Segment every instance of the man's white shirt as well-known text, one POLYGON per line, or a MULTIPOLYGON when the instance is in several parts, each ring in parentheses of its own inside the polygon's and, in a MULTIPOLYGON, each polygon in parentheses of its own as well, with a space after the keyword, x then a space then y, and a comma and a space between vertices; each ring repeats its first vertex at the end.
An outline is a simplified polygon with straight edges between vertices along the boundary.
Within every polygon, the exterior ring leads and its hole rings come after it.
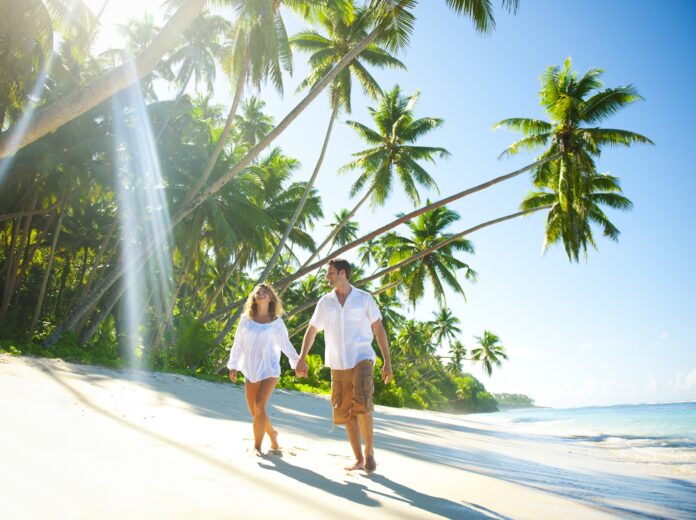
POLYGON ((317 329, 325 332, 325 365, 337 370, 343 370, 352 368, 358 363, 364 360, 370 360, 375 361, 376 355, 371 345, 373 337, 372 324, 383 317, 372 295, 364 291, 351 286, 351 289, 342 307, 334 289, 320 299, 309 323, 317 329))

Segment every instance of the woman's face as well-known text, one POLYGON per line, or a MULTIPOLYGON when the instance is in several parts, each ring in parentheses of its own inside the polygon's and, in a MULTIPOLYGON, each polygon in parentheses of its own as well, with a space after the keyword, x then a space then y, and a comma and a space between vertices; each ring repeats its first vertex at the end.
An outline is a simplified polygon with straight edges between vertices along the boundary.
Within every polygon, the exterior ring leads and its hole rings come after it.
POLYGON ((270 293, 266 287, 260 286, 262 287, 257 288, 256 292, 255 293, 255 301, 268 301, 270 297, 270 293))

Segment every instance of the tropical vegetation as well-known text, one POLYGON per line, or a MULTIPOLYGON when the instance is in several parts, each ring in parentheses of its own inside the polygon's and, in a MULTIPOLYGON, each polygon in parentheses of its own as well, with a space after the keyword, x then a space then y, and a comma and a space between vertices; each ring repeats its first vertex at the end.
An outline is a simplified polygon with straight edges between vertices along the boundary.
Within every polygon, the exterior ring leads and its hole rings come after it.
MULTIPOLYGON (((474 247, 468 234, 532 212, 546 212, 545 247, 561 242, 572 262, 597 244, 595 230, 616 241, 620 235, 605 209, 630 210, 631 202, 621 194, 619 179, 596 169, 603 147, 651 142, 637 133, 595 126, 640 98, 634 86, 602 89, 597 68, 579 76, 567 62, 544 72, 540 99, 550 121, 515 118, 497 124, 524 134, 503 155, 542 149, 538 158, 527 166, 432 202, 421 200, 437 190, 437 165, 450 154, 444 147, 423 143, 443 130, 444 118, 419 113, 419 93, 379 84, 376 70, 407 67, 399 58, 408 46, 415 23, 415 0, 226 0, 227 10, 216 11, 203 0, 172 0, 161 28, 150 16, 124 24, 125 47, 93 51, 100 18, 79 1, 27 0, 24 12, 14 11, 0 23, 0 349, 119 366, 140 362, 152 369, 181 371, 220 380, 245 296, 258 281, 270 280, 283 295, 292 342, 298 347, 317 298, 328 290, 321 269, 328 257, 354 251, 358 256, 352 282, 376 296, 392 347, 394 381, 386 385, 377 378, 376 401, 387 405, 475 412, 497 410, 497 400, 467 369, 478 365, 489 376, 507 360, 508 351, 490 329, 466 343, 451 299, 464 298, 467 284, 476 282, 474 247), (353 175, 350 208, 326 208, 316 185, 336 120, 352 112, 358 86, 370 97, 369 121, 346 121, 366 144, 335 175, 353 175), (520 211, 458 230, 459 215, 447 204, 529 171, 533 189, 522 201, 520 211), (328 93, 327 122, 320 153, 308 174, 291 151, 273 144, 324 90, 328 93), (310 72, 300 85, 301 100, 282 120, 269 113, 259 92, 266 84, 281 93, 298 53, 306 54, 310 72), (362 234, 354 215, 366 204, 382 206, 396 190, 403 192, 415 209, 362 234), (230 107, 213 103, 215 78, 225 75, 230 85, 230 107), (416 306, 431 292, 440 306, 433 316, 420 316, 416 306), (300 16, 308 26, 296 35, 287 35, 284 16, 300 16)), ((323 343, 319 337, 309 363, 309 378, 297 380, 287 366, 280 385, 304 391, 327 392, 329 373, 322 365, 323 343)), ((445 0, 446 4, 484 33, 495 28, 490 0, 445 0)), ((518 1, 504 0, 503 7, 515 11, 518 1)))

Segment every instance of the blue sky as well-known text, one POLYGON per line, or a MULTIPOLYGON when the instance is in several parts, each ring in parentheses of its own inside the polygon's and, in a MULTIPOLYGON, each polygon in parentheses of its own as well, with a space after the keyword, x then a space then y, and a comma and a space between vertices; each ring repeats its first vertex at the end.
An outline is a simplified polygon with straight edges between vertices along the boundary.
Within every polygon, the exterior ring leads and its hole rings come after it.
MULTIPOLYGON (((629 129, 649 136, 657 145, 605 151, 599 162, 600 169, 620 177, 625 195, 636 204, 632 213, 610 212, 610 218, 622 232, 619 244, 599 238, 599 252, 591 252, 586 263, 570 264, 561 248, 555 247, 542 256, 543 216, 537 215, 497 225, 470 236, 477 253, 464 259, 480 274, 477 284, 466 283, 467 302, 451 293, 447 302, 462 322, 462 341, 473 348, 473 337, 488 328, 500 336, 511 359, 489 379, 475 367, 466 367, 492 391, 528 393, 541 405, 570 406, 696 399, 696 292, 693 194, 696 190, 696 170, 691 159, 691 123, 696 115, 691 99, 695 77, 696 3, 687 2, 538 2, 523 0, 516 16, 497 10, 497 29, 491 36, 476 35, 468 19, 456 17, 441 1, 427 0, 416 9, 417 23, 410 48, 401 57, 408 71, 373 71, 384 89, 398 83, 405 92, 421 91, 415 115, 444 117, 446 125, 428 136, 426 143, 447 148, 453 156, 428 168, 445 196, 527 164, 533 155, 498 161, 497 155, 518 136, 510 132, 490 130, 494 122, 507 117, 544 117, 537 96, 539 76, 548 65, 560 65, 569 55, 579 73, 594 67, 605 69, 605 86, 634 84, 645 99, 605 122, 603 126, 629 129)), ((364 145, 345 124, 338 124, 318 181, 326 215, 353 204, 346 196, 354 175, 337 175, 336 170, 364 145)), ((452 233, 516 210, 531 183, 522 176, 451 205, 462 216, 452 233)), ((321 97, 275 143, 303 163, 299 179, 309 178, 330 116, 326 96, 321 97)), ((294 77, 288 77, 283 99, 268 89, 260 92, 270 113, 279 121, 300 99, 293 91, 307 73, 306 56, 296 53, 294 77)), ((363 234, 390 220, 394 214, 413 208, 398 187, 384 208, 361 211, 357 218, 363 234)), ((370 123, 365 107, 375 104, 355 89, 352 115, 340 117, 370 123)), ((428 297, 413 315, 419 319, 429 319, 437 305, 428 297)), ((222 77, 216 83, 216 101, 230 104, 229 87, 222 77)), ((158 2, 146 0, 127 11, 132 17, 141 8, 156 9, 158 2)), ((286 22, 292 34, 304 26, 289 15, 286 22)), ((123 13, 114 12, 106 20, 116 22, 123 13)), ((325 235, 321 224, 315 229, 317 240, 325 235)), ((439 198, 438 194, 421 192, 422 197, 439 198)))

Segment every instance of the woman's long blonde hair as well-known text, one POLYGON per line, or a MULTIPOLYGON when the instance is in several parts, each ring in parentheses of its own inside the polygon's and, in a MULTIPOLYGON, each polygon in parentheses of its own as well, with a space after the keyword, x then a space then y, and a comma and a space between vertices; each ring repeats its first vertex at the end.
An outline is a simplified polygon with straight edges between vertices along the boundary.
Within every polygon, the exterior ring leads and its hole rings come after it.
POLYGON ((270 300, 269 303, 269 312, 273 319, 282 316, 283 312, 282 302, 271 285, 264 283, 256 285, 249 295, 244 307, 244 314, 253 319, 257 314, 257 305, 255 299, 256 294, 260 288, 264 288, 268 291, 270 300))

